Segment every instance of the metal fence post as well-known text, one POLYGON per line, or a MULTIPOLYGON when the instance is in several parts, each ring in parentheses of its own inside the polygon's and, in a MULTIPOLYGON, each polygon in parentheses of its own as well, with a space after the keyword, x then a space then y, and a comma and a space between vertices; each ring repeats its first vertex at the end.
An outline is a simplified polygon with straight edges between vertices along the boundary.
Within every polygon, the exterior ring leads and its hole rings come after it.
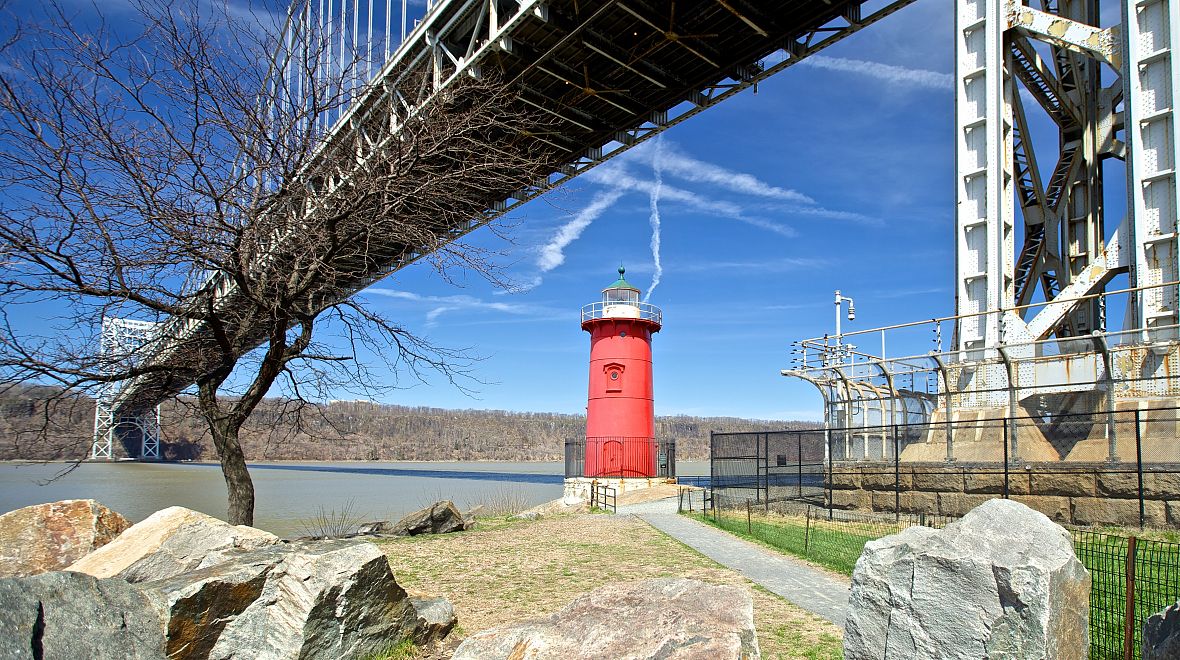
POLYGON ((828 464, 827 463, 828 475, 826 486, 827 507, 830 512, 834 506, 833 493, 833 486, 834 472, 833 468, 834 462, 834 458, 832 454, 832 441, 830 432, 825 431, 825 440, 827 444, 828 464))
POLYGON ((807 557, 809 544, 811 511, 811 506, 807 505, 806 509, 805 536, 805 541, 803 554, 807 557))
POLYGON ((895 423, 892 427, 894 444, 895 489, 895 519, 899 520, 900 512, 900 464, 898 426, 895 423))
POLYGON ((1004 472, 1003 493, 1003 498, 1008 500, 1009 496, 1009 418, 1005 418, 1003 425, 1003 468, 1004 472))
POLYGON ((752 535, 752 504, 748 497, 746 501, 747 505, 747 533, 752 535))
POLYGON ((1134 412, 1136 456, 1136 461, 1138 485, 1139 521, 1139 528, 1143 530, 1145 523, 1145 507, 1143 481, 1143 466, 1141 436, 1141 428, 1140 411, 1137 407, 1134 412))
POLYGON ((1134 634, 1136 626, 1135 615, 1135 590, 1136 536, 1130 536, 1127 540, 1127 550, 1125 568, 1126 587, 1125 592, 1126 596, 1124 618, 1124 660, 1131 660, 1135 657, 1134 634))
POLYGON ((798 493, 798 497, 802 499, 802 432, 796 433, 798 444, 797 455, 798 477, 797 485, 798 493))

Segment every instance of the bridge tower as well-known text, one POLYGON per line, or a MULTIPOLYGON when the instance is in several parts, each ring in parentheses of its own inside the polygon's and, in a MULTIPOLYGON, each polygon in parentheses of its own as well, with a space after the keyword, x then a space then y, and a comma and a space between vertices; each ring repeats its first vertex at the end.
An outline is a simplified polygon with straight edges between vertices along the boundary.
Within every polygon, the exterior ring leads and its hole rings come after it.
MULTIPOLYGON (((158 405, 147 411, 134 414, 116 411, 116 401, 123 388, 122 383, 108 382, 101 387, 96 395, 94 433, 90 455, 91 460, 112 459, 114 442, 130 436, 138 436, 140 441, 139 459, 159 459, 160 426, 158 405)), ((107 371, 112 373, 119 369, 135 363, 137 350, 155 338, 160 324, 130 319, 103 317, 101 334, 101 351, 107 366, 107 371)))
POLYGON ((944 318, 796 341, 794 366, 782 373, 814 384, 823 397, 832 450, 843 456, 882 460, 904 449, 891 427, 923 428, 921 448, 910 448, 924 459, 970 457, 968 439, 955 425, 1008 419, 986 431, 1007 438, 1008 454, 1026 460, 1120 461, 1135 455, 1135 439, 1170 441, 1175 433, 1128 427, 1128 420, 1173 414, 1143 412, 1171 408, 1180 393, 1180 187, 1177 176, 1180 149, 1175 100, 1180 90, 1180 0, 1119 0, 1102 12, 1103 0, 954 0, 955 86, 955 314, 944 318), (1068 440, 1050 422, 1070 414, 1078 417, 1068 440), (1125 196, 1106 193, 1125 184, 1125 196))
POLYGON ((580 324, 591 336, 584 477, 656 477, 659 454, 655 438, 651 340, 653 334, 661 329, 662 317, 660 308, 640 301, 640 290, 624 280, 624 268, 619 266, 619 279, 603 290, 601 301, 583 306, 580 324))

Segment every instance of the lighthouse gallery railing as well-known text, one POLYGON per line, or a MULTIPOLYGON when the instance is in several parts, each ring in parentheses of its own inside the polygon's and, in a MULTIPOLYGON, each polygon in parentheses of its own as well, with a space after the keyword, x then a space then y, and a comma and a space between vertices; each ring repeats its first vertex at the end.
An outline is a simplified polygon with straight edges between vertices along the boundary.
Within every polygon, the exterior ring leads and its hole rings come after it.
POLYGON ((605 318, 639 319, 649 321, 662 326, 662 312, 660 308, 654 305, 647 303, 619 302, 610 302, 601 301, 584 305, 581 310, 581 322, 605 318))

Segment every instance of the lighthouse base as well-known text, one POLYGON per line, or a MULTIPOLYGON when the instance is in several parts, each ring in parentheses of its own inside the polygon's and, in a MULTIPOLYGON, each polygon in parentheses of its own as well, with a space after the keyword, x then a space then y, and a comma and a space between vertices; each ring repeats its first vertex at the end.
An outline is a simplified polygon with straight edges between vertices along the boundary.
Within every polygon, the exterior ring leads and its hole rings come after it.
POLYGON ((674 483, 676 479, 670 479, 666 477, 629 477, 625 478, 613 477, 567 477, 564 482, 563 500, 567 502, 574 500, 589 502, 591 498, 591 491, 595 485, 608 487, 614 489, 617 495, 658 486, 667 483, 674 483))

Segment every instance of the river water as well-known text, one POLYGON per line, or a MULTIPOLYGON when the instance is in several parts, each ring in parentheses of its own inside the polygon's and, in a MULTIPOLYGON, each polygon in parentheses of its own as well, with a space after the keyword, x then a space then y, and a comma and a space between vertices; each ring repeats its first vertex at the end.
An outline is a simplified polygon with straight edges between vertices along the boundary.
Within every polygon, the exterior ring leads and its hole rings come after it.
MULTIPOLYGON (((562 463, 456 462, 295 462, 250 464, 256 491, 255 526, 283 537, 306 535, 308 523, 321 511, 338 512, 348 509, 357 520, 397 520, 406 514, 442 499, 452 499, 461 510, 506 499, 527 508, 562 496, 562 463)), ((0 462, 0 513, 34 504, 67 499, 92 498, 137 522, 163 507, 179 505, 224 519, 226 510, 225 485, 217 463, 83 463, 67 474, 53 479, 69 465, 0 462)), ((679 474, 708 474, 708 463, 680 461, 678 465, 679 474)))

